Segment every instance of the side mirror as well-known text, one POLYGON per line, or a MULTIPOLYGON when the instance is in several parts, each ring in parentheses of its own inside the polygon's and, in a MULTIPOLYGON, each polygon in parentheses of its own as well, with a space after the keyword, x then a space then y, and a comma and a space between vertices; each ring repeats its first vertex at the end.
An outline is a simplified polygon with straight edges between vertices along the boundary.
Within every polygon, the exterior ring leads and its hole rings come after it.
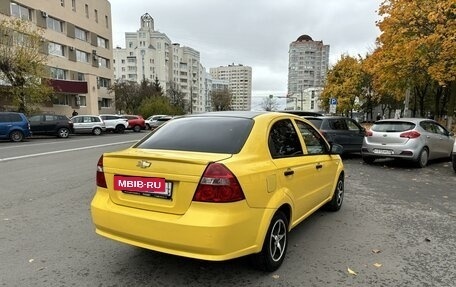
POLYGON ((454 134, 455 133, 451 132, 450 131, 449 136, 454 136, 454 134))
POLYGON ((337 154, 341 155, 342 154, 344 150, 342 146, 339 144, 333 143, 331 144, 330 145, 330 154, 337 154))

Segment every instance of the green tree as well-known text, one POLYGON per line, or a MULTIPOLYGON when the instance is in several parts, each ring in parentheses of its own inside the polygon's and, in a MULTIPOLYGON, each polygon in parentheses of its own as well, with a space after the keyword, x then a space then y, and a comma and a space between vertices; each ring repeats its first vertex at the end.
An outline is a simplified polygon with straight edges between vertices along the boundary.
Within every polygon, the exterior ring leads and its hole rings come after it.
POLYGON ((0 78, 7 83, 5 88, 11 97, 12 104, 16 106, 18 111, 28 113, 35 109, 40 104, 49 100, 53 90, 49 85, 47 80, 48 72, 46 69, 46 55, 41 52, 45 43, 42 37, 42 31, 34 27, 31 23, 17 19, 5 20, 0 22, 0 78))

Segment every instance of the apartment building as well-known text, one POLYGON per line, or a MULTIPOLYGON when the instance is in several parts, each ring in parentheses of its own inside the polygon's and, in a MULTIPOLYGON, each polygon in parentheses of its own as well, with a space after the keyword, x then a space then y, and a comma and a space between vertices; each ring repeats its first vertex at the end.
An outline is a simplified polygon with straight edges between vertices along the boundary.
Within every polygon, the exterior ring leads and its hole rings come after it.
POLYGON ((210 73, 213 79, 224 80, 229 81, 229 90, 231 91, 232 95, 231 109, 238 111, 248 111, 251 109, 252 95, 252 68, 241 64, 235 65, 234 63, 227 66, 222 66, 215 68, 210 68, 210 73))
POLYGON ((318 100, 325 83, 329 62, 329 52, 330 46, 325 44, 321 41, 314 41, 309 35, 301 35, 297 40, 290 43, 289 50, 288 83, 288 92, 287 109, 298 110, 303 109, 307 111, 320 111, 320 106, 318 100))
POLYGON ((73 0, 13 0, 0 1, 0 19, 6 19, 14 17, 29 21, 38 27, 44 29, 45 46, 44 51, 47 55, 47 64, 49 68, 49 78, 55 92, 52 102, 43 106, 41 110, 69 115, 75 110, 80 114, 94 114, 115 112, 114 95, 107 91, 114 78, 112 67, 112 34, 111 3, 106 0, 89 1, 73 0))
POLYGON ((153 81, 157 78, 165 92, 170 84, 177 87, 184 95, 185 100, 189 103, 188 112, 194 113, 202 112, 206 110, 206 98, 204 94, 204 68, 200 62, 200 53, 196 50, 190 47, 182 46, 178 43, 173 43, 166 34, 155 30, 154 20, 147 12, 140 17, 140 28, 135 32, 125 32, 125 48, 118 47, 113 51, 115 80, 124 81, 134 81, 139 83, 144 80, 153 81))

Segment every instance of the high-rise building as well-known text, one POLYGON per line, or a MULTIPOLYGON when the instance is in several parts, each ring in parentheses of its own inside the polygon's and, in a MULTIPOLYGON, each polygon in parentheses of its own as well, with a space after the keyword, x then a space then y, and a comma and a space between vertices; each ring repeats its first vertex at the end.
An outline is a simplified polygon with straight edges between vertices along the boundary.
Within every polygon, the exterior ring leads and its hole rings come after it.
POLYGON ((125 48, 117 47, 114 51, 114 72, 116 80, 125 81, 134 81, 139 83, 144 80, 152 82, 158 79, 164 91, 166 91, 169 85, 176 87, 183 93, 185 98, 189 104, 189 113, 203 112, 206 106, 203 88, 204 67, 200 64, 200 53, 194 49, 172 42, 167 35, 155 30, 153 18, 147 13, 140 17, 140 29, 136 32, 129 32, 125 33, 125 48))
POLYGON ((37 1, 33 0, 0 1, 0 20, 6 20, 10 18, 18 18, 30 22, 37 27, 44 29, 44 46, 43 51, 47 56, 47 65, 49 69, 50 82, 55 92, 52 103, 47 104, 40 109, 70 116, 75 109, 79 114, 88 114, 109 113, 114 111, 114 95, 107 90, 114 78, 112 67, 112 39, 111 6, 108 0, 90 1, 62 0, 58 1, 52 0, 37 1))
POLYGON ((247 111, 251 109, 252 91, 252 67, 246 66, 239 64, 237 65, 233 64, 226 66, 222 66, 215 68, 210 68, 210 73, 213 79, 225 80, 229 82, 229 89, 232 94, 231 109, 239 111, 247 111))
POLYGON ((320 111, 319 97, 324 86, 329 63, 329 45, 324 45, 322 41, 314 41, 309 35, 302 35, 295 41, 290 44, 289 51, 288 84, 288 92, 287 109, 314 111, 320 111))

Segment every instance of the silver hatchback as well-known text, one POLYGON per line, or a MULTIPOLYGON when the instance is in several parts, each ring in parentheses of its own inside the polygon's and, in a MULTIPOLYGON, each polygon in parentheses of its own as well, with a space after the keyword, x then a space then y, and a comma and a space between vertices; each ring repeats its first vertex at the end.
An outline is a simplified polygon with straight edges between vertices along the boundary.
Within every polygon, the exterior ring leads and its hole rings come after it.
POLYGON ((450 158, 455 140, 454 135, 436 121, 422 118, 402 118, 398 119, 390 119, 377 121, 373 125, 365 134, 361 151, 363 160, 367 163, 372 163, 375 159, 382 158, 399 158, 413 161, 420 167, 425 167, 429 160, 441 158, 450 158))

